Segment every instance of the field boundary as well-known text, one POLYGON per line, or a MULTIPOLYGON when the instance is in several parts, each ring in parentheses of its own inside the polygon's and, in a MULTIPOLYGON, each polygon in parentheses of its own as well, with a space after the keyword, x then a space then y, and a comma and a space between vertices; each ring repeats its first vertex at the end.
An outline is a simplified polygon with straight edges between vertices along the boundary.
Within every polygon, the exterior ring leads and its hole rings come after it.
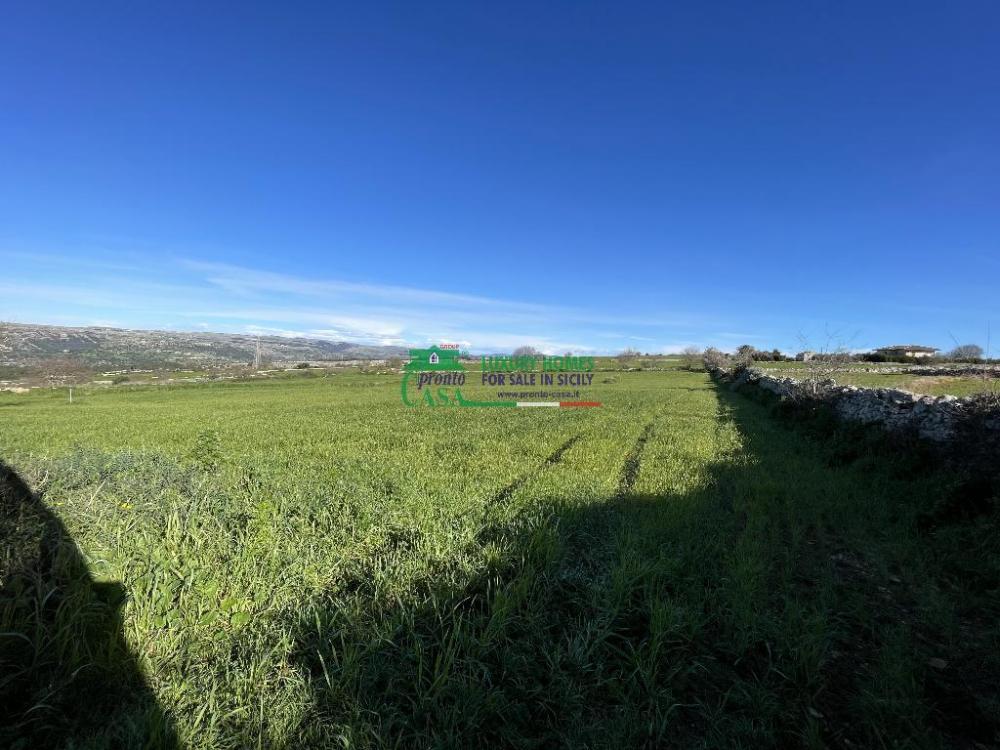
POLYGON ((995 394, 983 394, 961 398, 953 396, 923 396, 900 389, 839 385, 834 380, 806 381, 774 376, 753 368, 723 369, 717 368, 710 371, 713 379, 726 383, 736 390, 751 388, 768 392, 784 402, 828 406, 839 420, 879 426, 889 432, 912 434, 927 442, 947 446, 969 440, 974 434, 979 442, 1000 447, 1000 401, 995 394))

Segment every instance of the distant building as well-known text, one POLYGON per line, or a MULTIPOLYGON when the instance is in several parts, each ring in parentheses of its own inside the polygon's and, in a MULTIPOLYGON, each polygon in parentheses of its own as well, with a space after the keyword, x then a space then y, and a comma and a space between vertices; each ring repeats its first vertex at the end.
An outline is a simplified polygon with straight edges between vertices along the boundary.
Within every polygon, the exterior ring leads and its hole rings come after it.
POLYGON ((875 349, 876 353, 890 359, 920 358, 931 357, 938 353, 938 348, 916 345, 894 345, 875 349))
POLYGON ((815 352, 809 351, 805 351, 797 353, 794 360, 799 361, 807 362, 812 360, 816 356, 815 352))

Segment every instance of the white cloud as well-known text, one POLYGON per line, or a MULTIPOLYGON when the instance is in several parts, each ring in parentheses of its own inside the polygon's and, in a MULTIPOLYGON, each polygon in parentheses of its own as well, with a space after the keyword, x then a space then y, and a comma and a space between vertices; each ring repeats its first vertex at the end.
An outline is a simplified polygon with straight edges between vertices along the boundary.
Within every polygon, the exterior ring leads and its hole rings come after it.
POLYGON ((600 305, 575 307, 395 285, 312 278, 255 270, 233 265, 182 259, 144 268, 111 263, 90 267, 78 263, 69 274, 58 275, 52 270, 60 267, 56 256, 45 256, 42 268, 18 266, 0 286, 0 298, 18 299, 17 319, 42 322, 58 314, 64 324, 113 319, 127 327, 269 333, 365 343, 424 344, 446 341, 458 342, 471 351, 500 351, 527 344, 547 353, 618 351, 626 341, 653 342, 678 334, 671 316, 623 314, 600 305), (595 341, 607 341, 607 347, 594 346, 595 341))

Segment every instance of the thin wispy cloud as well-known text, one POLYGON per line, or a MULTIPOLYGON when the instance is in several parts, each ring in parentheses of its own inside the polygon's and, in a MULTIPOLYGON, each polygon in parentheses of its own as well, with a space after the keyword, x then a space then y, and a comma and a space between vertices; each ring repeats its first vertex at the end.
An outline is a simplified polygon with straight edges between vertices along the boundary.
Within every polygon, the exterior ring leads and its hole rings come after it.
MULTIPOLYGON (((0 251, 6 274, 0 285, 0 319, 61 325, 110 325, 119 327, 257 333, 363 343, 406 346, 451 341, 473 351, 496 352, 527 344, 548 353, 576 352, 614 353, 628 346, 652 352, 675 352, 689 346, 716 346, 728 350, 745 343, 792 352, 802 347, 794 331, 783 341, 772 333, 788 320, 778 320, 772 311, 726 316, 726 307, 713 306, 718 312, 683 314, 654 305, 655 313, 645 314, 639 299, 631 310, 543 303, 442 290, 264 271, 237 265, 173 257, 167 252, 157 253, 155 263, 143 266, 107 255, 92 262, 61 258, 58 254, 0 251)), ((796 329, 826 330, 834 321, 802 313, 795 318, 796 329)), ((868 336, 859 335, 852 344, 868 343, 868 336)))
POLYGON ((95 320, 113 320, 126 327, 261 333, 375 344, 416 345, 451 340, 475 351, 498 351, 528 344, 548 353, 612 351, 632 341, 652 349, 681 323, 688 329, 697 317, 671 314, 640 316, 593 309, 432 289, 327 278, 311 278, 189 258, 164 258, 146 267, 108 260, 80 263, 78 258, 63 264, 57 254, 3 253, 13 261, 6 281, 0 284, 0 295, 7 300, 20 300, 16 312, 0 307, 0 315, 36 322, 93 324, 95 320))
POLYGON ((415 305, 454 310, 464 315, 487 314, 491 317, 502 315, 508 320, 538 321, 540 316, 573 316, 576 320, 604 325, 615 323, 630 325, 674 325, 707 319, 703 314, 658 314, 647 317, 598 312, 593 309, 552 304, 546 304, 386 284, 361 283, 335 280, 313 280, 287 274, 265 272, 234 265, 185 259, 178 259, 182 267, 202 274, 206 282, 240 296, 259 299, 276 294, 320 298, 333 305, 349 303, 369 307, 379 305, 413 311, 415 305))
POLYGON ((251 295, 278 293, 312 297, 320 297, 333 301, 343 298, 360 297, 402 303, 430 304, 453 307, 467 305, 501 305, 509 309, 521 309, 533 312, 544 312, 547 308, 543 305, 394 285, 366 284, 332 280, 315 281, 294 276, 254 270, 226 264, 212 263, 182 259, 181 264, 185 267, 203 274, 208 283, 238 294, 251 295))

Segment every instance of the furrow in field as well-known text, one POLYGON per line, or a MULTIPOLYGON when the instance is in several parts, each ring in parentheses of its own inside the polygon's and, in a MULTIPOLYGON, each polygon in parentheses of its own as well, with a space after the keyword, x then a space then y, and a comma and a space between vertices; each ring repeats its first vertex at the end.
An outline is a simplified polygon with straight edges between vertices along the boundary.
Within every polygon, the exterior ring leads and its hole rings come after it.
POLYGON ((627 455, 620 476, 617 497, 623 498, 629 495, 638 476, 644 448, 647 441, 651 435, 654 423, 652 421, 646 424, 630 451, 627 455))
POLYGON ((533 477, 543 472, 561 460, 564 453, 582 437, 578 434, 568 439, 531 471, 517 478, 488 500, 486 504, 487 508, 499 505, 506 505, 517 490, 533 477))

